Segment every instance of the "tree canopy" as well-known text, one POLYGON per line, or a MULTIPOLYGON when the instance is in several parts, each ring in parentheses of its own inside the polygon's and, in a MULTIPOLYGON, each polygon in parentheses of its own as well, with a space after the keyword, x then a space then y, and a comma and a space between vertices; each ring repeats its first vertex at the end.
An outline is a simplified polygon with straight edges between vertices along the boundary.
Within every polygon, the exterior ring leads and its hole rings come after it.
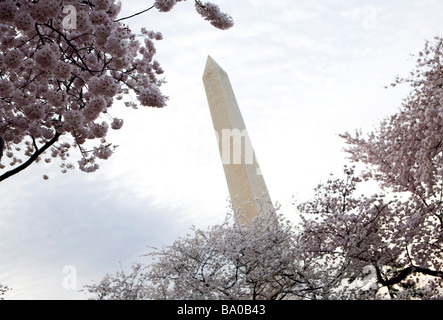
MULTIPOLYGON (((155 57, 156 51, 155 42, 162 39, 162 34, 144 28, 139 32, 135 32, 123 22, 130 17, 118 18, 122 4, 113 0, 40 0, 36 1, 20 0, 2 0, 0 7, 0 182, 23 170, 36 161, 50 162, 59 158, 63 172, 77 167, 70 159, 75 159, 80 170, 94 173, 99 167, 98 160, 106 160, 113 154, 115 147, 107 138, 108 129, 119 130, 125 121, 112 115, 117 101, 122 101, 117 105, 131 108, 146 107, 163 108, 168 100, 161 92, 163 69, 155 57), (80 157, 73 155, 72 149, 78 149, 80 157), (137 100, 130 99, 129 93, 134 93, 137 100)), ((217 5, 195 0, 196 10, 202 17, 216 27, 222 29, 230 28, 233 24, 232 17, 220 11, 217 5)), ((155 0, 153 6, 138 13, 154 9, 164 12, 170 11, 180 0, 155 0)))

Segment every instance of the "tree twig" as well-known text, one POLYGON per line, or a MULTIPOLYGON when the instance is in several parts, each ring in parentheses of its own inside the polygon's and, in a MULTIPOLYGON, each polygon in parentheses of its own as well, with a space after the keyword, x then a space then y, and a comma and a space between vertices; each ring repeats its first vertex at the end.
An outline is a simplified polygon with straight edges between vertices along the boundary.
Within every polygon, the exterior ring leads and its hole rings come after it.
POLYGON ((130 16, 121 18, 114 21, 115 22, 121 21, 124 20, 129 19, 136 16, 148 11, 154 8, 156 6, 154 5, 150 7, 149 8, 134 14, 130 16))
POLYGON ((29 166, 43 153, 56 142, 61 135, 60 133, 56 132, 53 138, 45 144, 42 148, 38 149, 34 153, 26 162, 19 166, 7 172, 0 176, 0 182, 19 172, 23 170, 29 166))

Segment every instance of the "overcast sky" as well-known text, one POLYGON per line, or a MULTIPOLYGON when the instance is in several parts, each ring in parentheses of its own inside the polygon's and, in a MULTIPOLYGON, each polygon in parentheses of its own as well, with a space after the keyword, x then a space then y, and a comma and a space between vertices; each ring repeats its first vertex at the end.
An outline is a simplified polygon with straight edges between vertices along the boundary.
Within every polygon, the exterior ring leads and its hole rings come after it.
MULTIPOLYGON (((134 31, 144 27, 163 33, 164 39, 157 44, 157 58, 163 66, 168 83, 162 89, 170 98, 167 108, 130 110, 116 104, 112 113, 125 119, 125 126, 108 140, 120 145, 113 157, 102 163, 99 172, 86 174, 77 170, 62 175, 56 165, 36 164, 0 184, 0 282, 13 288, 5 297, 12 299, 86 299, 86 295, 77 291, 84 286, 122 268, 129 269, 132 262, 145 260, 141 256, 149 251, 148 246, 168 245, 175 239, 186 234, 191 226, 205 227, 222 221, 226 213, 228 193, 202 80, 206 57, 210 54, 229 75, 272 200, 282 204, 283 212, 295 220, 292 197, 300 201, 312 195, 312 189, 331 172, 339 174, 347 156, 342 150, 344 146, 337 134, 361 128, 371 130, 383 118, 397 111, 408 88, 385 89, 398 74, 406 76, 414 65, 411 55, 423 49, 424 41, 443 34, 443 2, 439 0, 391 0, 387 1, 327 0, 306 1, 220 0, 214 1, 235 19, 235 26, 227 32, 215 29, 196 14, 192 0, 178 4, 170 14, 151 11, 127 21, 134 31), (66 288, 66 278, 75 274, 77 290, 66 288), (45 173, 50 180, 41 179, 45 173)), ((121 18, 151 6, 153 1, 123 0, 121 18)))

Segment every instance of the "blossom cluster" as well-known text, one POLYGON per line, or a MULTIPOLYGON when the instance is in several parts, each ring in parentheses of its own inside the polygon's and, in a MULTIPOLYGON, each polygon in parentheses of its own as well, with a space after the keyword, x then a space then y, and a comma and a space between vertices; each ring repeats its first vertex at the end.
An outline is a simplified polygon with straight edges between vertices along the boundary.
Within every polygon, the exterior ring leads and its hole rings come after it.
MULTIPOLYGON (((121 8, 121 3, 114 0, 41 0, 37 1, 19 0, 0 0, 0 137, 4 145, 2 152, 7 155, 0 164, 0 170, 10 167, 8 174, 26 161, 39 161, 47 149, 58 150, 59 137, 63 136, 63 141, 71 140, 68 147, 79 148, 82 158, 78 161, 80 170, 91 172, 98 168, 96 158, 107 159, 111 153, 107 148, 103 149, 99 140, 106 137, 108 129, 119 130, 123 125, 124 121, 111 115, 116 100, 123 100, 121 105, 136 108, 140 105, 149 107, 160 108, 165 107, 167 99, 161 91, 163 69, 155 58, 155 42, 162 39, 161 33, 144 29, 137 35, 117 17, 121 8), (66 28, 64 7, 75 13, 75 27, 66 28), (136 102, 132 97, 137 96, 136 102)), ((159 11, 169 11, 177 1, 156 1, 155 5, 159 11)), ((65 152, 63 158, 63 171, 74 166, 65 163, 69 152, 65 152)), ((47 157, 45 161, 50 162, 52 157, 47 157)))
MULTIPOLYGON (((231 28, 233 25, 233 20, 231 16, 221 11, 218 5, 209 2, 205 3, 195 0, 195 6, 196 10, 204 19, 208 21, 214 26, 218 28, 223 30, 231 28)), ((167 12, 171 10, 177 3, 184 0, 155 0, 155 6, 159 11, 163 12, 167 12)))
POLYGON ((397 78, 392 86, 407 83, 412 87, 411 93, 403 102, 400 112, 394 114, 381 122, 377 131, 369 133, 365 138, 360 130, 354 135, 347 133, 342 135, 345 139, 349 146, 348 151, 352 160, 370 165, 376 172, 377 177, 384 185, 398 191, 411 192, 423 198, 440 197, 443 178, 443 71, 442 65, 443 51, 443 38, 436 38, 433 42, 427 41, 424 50, 418 54, 416 67, 408 78, 397 78))
POLYGON ((231 16, 225 13, 221 12, 219 6, 215 4, 207 2, 208 3, 203 4, 197 1, 196 0, 195 6, 197 11, 204 19, 208 21, 214 26, 218 28, 223 30, 231 28, 233 24, 233 20, 231 16))

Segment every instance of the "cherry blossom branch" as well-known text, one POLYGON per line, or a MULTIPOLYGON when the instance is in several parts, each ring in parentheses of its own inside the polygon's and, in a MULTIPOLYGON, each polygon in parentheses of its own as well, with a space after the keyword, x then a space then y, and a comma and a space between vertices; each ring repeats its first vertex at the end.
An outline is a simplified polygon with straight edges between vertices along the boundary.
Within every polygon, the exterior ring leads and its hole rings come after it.
POLYGON ((46 24, 43 25, 47 27, 58 34, 59 34, 59 36, 63 38, 68 45, 76 54, 78 58, 84 66, 79 65, 75 59, 73 58, 70 59, 72 63, 76 65, 82 69, 87 71, 91 74, 97 73, 101 71, 99 70, 91 70, 88 66, 88 65, 84 60, 81 54, 80 53, 78 48, 71 43, 72 40, 68 39, 65 34, 64 34, 59 30, 55 29, 52 25, 46 24))
POLYGON ((402 270, 396 275, 389 279, 384 279, 380 269, 378 266, 375 266, 376 273, 378 282, 382 285, 388 287, 399 283, 412 273, 419 273, 435 277, 442 278, 443 280, 443 271, 433 270, 414 266, 410 266, 402 270))
MULTIPOLYGON (((23 89, 29 85, 37 79, 37 78, 45 73, 45 71, 43 71, 33 77, 31 80, 29 76, 29 78, 26 83, 27 84, 25 84, 19 89, 23 89)), ((31 77, 31 72, 30 75, 31 77)), ((31 71, 32 73, 32 70, 31 71)))
POLYGON ((0 176, 0 182, 10 177, 11 176, 20 172, 28 167, 42 154, 58 140, 61 135, 60 133, 56 132, 53 138, 49 141, 42 147, 41 148, 36 150, 34 153, 26 162, 19 166, 5 173, 0 176))
POLYGON ((206 6, 198 0, 195 0, 195 3, 199 6, 204 9, 206 9, 206 6))

